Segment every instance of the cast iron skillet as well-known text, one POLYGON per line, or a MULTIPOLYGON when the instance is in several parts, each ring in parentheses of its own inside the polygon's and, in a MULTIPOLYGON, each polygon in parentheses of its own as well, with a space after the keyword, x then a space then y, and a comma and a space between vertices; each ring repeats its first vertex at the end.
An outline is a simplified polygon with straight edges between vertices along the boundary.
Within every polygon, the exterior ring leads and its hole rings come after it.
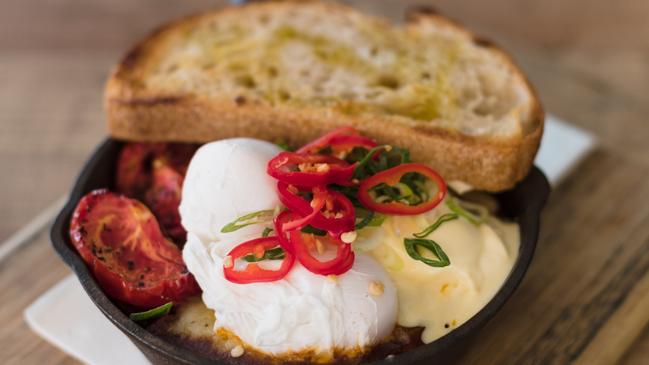
MULTIPOLYGON (((108 139, 96 150, 82 171, 71 193, 69 200, 58 216, 51 230, 51 238, 54 248, 64 261, 76 274, 85 290, 95 304, 111 322, 127 335, 134 344, 155 364, 227 364, 228 360, 207 358, 178 345, 167 342, 151 333, 128 318, 103 292, 70 242, 68 232, 71 215, 79 199, 91 190, 99 188, 113 188, 113 175, 116 159, 121 146, 120 142, 108 139)), ((534 167, 525 179, 513 189, 495 196, 499 202, 503 215, 515 219, 520 225, 521 242, 519 255, 511 273, 502 287, 491 301, 471 319, 445 336, 429 344, 421 346, 411 351, 374 362, 372 364, 421 364, 428 363, 432 360, 451 359, 469 345, 472 338, 503 305, 507 301, 521 281, 531 261, 538 237, 540 212, 549 194, 550 189, 547 180, 538 168, 534 167)))

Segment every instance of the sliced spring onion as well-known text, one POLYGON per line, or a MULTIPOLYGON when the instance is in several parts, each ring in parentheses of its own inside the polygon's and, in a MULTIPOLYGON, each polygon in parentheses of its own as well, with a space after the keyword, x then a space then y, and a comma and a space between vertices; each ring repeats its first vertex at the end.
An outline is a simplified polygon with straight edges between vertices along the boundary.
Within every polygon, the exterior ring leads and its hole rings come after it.
POLYGON ((399 190, 400 196, 404 199, 406 199, 414 195, 414 192, 407 184, 400 182, 396 184, 395 183, 394 187, 399 190))
POLYGON ((365 148, 359 148, 355 147, 350 155, 348 155, 346 160, 351 163, 357 163, 357 167, 354 172, 354 178, 361 180, 382 171, 399 165, 405 163, 410 162, 408 150, 392 146, 382 145, 375 148, 369 151, 365 148))
POLYGON ((285 151, 293 151, 293 149, 283 140, 278 140, 275 144, 281 149, 285 151))
POLYGON ((268 237, 273 231, 273 229, 271 228, 266 227, 266 229, 265 227, 262 233, 262 237, 268 237))
POLYGON ((307 225, 301 229, 301 232, 306 233, 313 234, 319 236, 325 236, 327 235, 327 231, 319 229, 316 228, 310 225, 307 225))
POLYGON ((441 216, 431 225, 426 228, 422 231, 418 233, 412 234, 417 238, 424 238, 426 237, 438 228, 444 223, 459 218, 459 215, 455 213, 448 213, 441 216))
POLYGON ((432 240, 417 238, 406 238, 404 241, 405 248, 409 256, 426 264, 433 267, 444 267, 450 265, 450 260, 439 244, 432 240), (418 246, 426 248, 433 252, 438 259, 436 260, 427 258, 421 255, 418 250, 418 246))
MULTIPOLYGON (((386 195, 383 195, 376 197, 375 200, 377 203, 384 203, 394 201, 390 196, 386 195)), ((399 200, 398 198, 397 201, 399 200)))
POLYGON ((375 211, 373 217, 371 220, 368 224, 368 226, 373 227, 378 227, 382 225, 383 223, 387 218, 387 216, 379 213, 375 213, 375 211))
POLYGON ((275 210, 262 210, 247 214, 238 218, 234 221, 227 224, 221 229, 221 233, 228 233, 236 231, 247 226, 260 223, 265 222, 271 219, 275 210))
POLYGON ((257 262, 267 260, 281 260, 285 258, 284 250, 280 246, 275 248, 271 249, 265 251, 263 257, 257 257, 253 254, 247 254, 241 258, 247 262, 257 262))
POLYGON ((390 186, 385 183, 381 183, 370 189, 375 195, 375 200, 378 202, 385 202, 407 200, 412 194, 402 195, 402 189, 396 186, 400 184, 404 186, 406 191, 406 189, 412 193, 412 190, 403 183, 399 183, 394 186, 390 186))
POLYGON ((145 311, 141 312, 137 312, 129 314, 129 319, 136 321, 141 321, 155 319, 168 314, 173 306, 173 302, 168 302, 158 307, 145 311))
POLYGON ((416 194, 420 196, 421 196, 422 201, 426 201, 429 200, 430 196, 429 191, 426 187, 425 182, 423 182, 419 180, 413 180, 412 182, 416 188, 416 194))
POLYGON ((368 226, 373 227, 380 227, 387 217, 384 215, 372 211, 360 209, 356 209, 357 214, 362 216, 361 220, 355 224, 355 230, 359 230, 368 226))
POLYGON ((422 182, 414 178, 410 177, 408 178, 404 178, 399 182, 391 186, 385 183, 381 183, 371 188, 371 190, 375 195, 375 201, 379 203, 383 203, 395 201, 410 205, 416 205, 425 202, 429 199, 429 195, 428 191, 424 190, 425 187, 422 182), (424 188, 420 188, 421 185, 424 188))
MULTIPOLYGON (((355 230, 357 230, 361 229, 365 227, 370 223, 373 218, 375 214, 375 212, 371 211, 367 211, 363 210, 363 211, 365 215, 359 222, 355 224, 355 230)), ((357 215, 360 213, 358 209, 357 210, 357 215)))
POLYGON ((456 214, 464 218, 471 223, 475 225, 479 225, 484 223, 485 217, 478 216, 470 212, 464 208, 453 198, 448 198, 446 203, 450 210, 456 214))
POLYGON ((386 145, 380 145, 382 146, 377 146, 368 151, 368 153, 358 162, 356 167, 354 171, 354 176, 358 178, 361 174, 365 166, 373 157, 377 152, 384 150, 390 150, 392 146, 386 145))

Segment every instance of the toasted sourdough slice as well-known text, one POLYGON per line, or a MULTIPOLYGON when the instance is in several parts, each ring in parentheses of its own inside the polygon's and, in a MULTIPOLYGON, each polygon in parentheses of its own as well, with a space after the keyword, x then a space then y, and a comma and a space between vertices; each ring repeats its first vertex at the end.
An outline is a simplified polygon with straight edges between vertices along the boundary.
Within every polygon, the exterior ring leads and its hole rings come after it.
POLYGON ((353 125, 363 133, 379 141, 409 148, 414 161, 429 163, 447 179, 464 181, 478 189, 497 191, 510 188, 527 174, 539 144, 543 128, 543 112, 534 91, 521 72, 504 52, 445 18, 430 11, 420 10, 409 13, 403 26, 395 27, 380 19, 361 14, 346 6, 314 1, 271 1, 206 13, 182 19, 158 29, 129 52, 108 80, 105 97, 110 133, 118 139, 149 141, 180 141, 203 142, 229 137, 246 136, 298 145, 338 126, 353 125))

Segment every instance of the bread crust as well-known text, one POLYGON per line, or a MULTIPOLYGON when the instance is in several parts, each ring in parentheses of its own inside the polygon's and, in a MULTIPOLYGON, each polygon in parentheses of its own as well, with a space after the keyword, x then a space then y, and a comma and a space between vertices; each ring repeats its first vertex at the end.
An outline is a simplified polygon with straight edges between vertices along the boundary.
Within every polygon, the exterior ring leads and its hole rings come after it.
MULTIPOLYGON (((544 114, 536 92, 525 76, 506 53, 492 43, 479 38, 456 23, 428 9, 419 9, 408 13, 407 24, 412 25, 424 21, 431 21, 450 27, 467 35, 478 46, 488 48, 499 56, 524 83, 533 97, 531 122, 521 138, 509 139, 497 139, 471 136, 422 124, 407 123, 400 116, 347 115, 328 108, 272 106, 238 97, 232 98, 191 95, 157 95, 138 89, 137 80, 148 61, 168 32, 199 22, 204 17, 212 17, 215 13, 207 13, 185 18, 159 28, 132 49, 113 72, 106 85, 105 104, 110 135, 118 139, 140 141, 206 142, 231 137, 252 137, 276 142, 281 140, 296 146, 304 143, 338 126, 353 125, 366 135, 380 142, 409 148, 413 160, 431 164, 446 180, 461 180, 480 190, 500 191, 509 189, 526 176, 533 162, 543 132, 544 114)), ((333 7, 335 11, 348 10, 343 6, 317 3, 329 10, 333 7)), ((266 3, 262 6, 272 6, 276 4, 266 3)))

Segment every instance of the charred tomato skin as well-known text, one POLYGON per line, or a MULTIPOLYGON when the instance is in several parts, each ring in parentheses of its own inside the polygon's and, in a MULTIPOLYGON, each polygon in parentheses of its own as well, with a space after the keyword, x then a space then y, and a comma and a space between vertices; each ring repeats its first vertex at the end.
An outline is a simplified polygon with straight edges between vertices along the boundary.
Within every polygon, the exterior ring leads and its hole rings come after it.
POLYGON ((139 201, 101 189, 90 192, 81 199, 74 211, 70 226, 70 239, 100 285, 110 297, 138 308, 146 309, 155 307, 171 301, 177 301, 200 292, 198 285, 185 266, 179 249, 170 241, 164 237, 156 219, 148 208, 139 201))
POLYGON ((180 222, 180 216, 178 210, 184 177, 190 161, 197 148, 196 144, 176 143, 127 143, 123 146, 118 159, 115 182, 117 191, 129 197, 141 200, 151 209, 159 221, 164 233, 181 246, 186 240, 186 232, 180 222))
POLYGON ((117 191, 130 197, 135 198, 140 198, 152 183, 152 176, 151 171, 153 160, 158 156, 162 155, 166 147, 164 143, 126 143, 122 148, 119 155, 117 163, 116 178, 115 180, 117 191))
POLYGON ((184 176, 168 164, 161 160, 155 159, 152 174, 152 184, 147 190, 144 197, 144 201, 154 214, 158 220, 165 233, 177 243, 184 243, 186 240, 186 230, 182 227, 180 214, 178 209, 181 199, 182 185, 184 180, 184 176))

